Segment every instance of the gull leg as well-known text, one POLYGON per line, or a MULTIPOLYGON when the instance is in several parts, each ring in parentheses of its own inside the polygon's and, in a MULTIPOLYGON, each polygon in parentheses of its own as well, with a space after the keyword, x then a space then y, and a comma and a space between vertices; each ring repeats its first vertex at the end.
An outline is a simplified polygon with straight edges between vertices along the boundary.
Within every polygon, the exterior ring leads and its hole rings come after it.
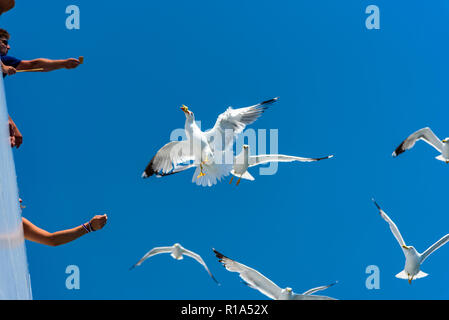
POLYGON ((229 184, 232 184, 233 179, 233 175, 230 180, 229 184))
POLYGON ((200 163, 200 173, 197 177, 198 180, 201 176, 202 177, 206 175, 203 173, 203 163, 204 162, 200 163))
POLYGON ((237 181, 236 186, 238 186, 241 180, 241 179, 240 177, 237 181))

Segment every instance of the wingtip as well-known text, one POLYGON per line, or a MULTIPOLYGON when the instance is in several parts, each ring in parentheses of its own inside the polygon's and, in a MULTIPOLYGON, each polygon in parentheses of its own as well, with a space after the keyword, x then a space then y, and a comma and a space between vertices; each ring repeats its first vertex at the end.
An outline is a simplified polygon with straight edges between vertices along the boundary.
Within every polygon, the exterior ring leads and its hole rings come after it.
POLYGON ((370 199, 372 200, 374 204, 378 209, 379 210, 381 210, 381 208, 374 198, 370 199))

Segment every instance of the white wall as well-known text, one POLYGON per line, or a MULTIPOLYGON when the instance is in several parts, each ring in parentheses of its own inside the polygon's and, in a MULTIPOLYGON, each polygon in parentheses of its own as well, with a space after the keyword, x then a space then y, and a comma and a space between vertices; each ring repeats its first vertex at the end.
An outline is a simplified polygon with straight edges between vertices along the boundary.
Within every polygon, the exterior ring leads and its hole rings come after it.
POLYGON ((32 299, 31 288, 21 221, 21 214, 18 199, 18 192, 15 168, 14 164, 12 151, 9 140, 8 115, 3 81, 0 74, 0 299, 32 299))

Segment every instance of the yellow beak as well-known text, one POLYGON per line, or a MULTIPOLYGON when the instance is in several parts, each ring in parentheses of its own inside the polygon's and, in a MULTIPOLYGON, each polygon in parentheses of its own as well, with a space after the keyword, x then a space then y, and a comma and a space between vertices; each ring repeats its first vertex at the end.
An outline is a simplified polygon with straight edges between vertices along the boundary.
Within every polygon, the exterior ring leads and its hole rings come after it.
POLYGON ((182 105, 181 110, 183 110, 186 114, 188 111, 188 107, 184 105, 182 105))

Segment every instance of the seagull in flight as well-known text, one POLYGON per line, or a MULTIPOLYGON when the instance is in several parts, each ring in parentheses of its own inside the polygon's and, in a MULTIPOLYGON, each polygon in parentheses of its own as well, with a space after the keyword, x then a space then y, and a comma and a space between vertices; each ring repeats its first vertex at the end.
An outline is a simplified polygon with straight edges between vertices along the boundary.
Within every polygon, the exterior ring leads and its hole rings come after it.
POLYGON ((373 199, 374 204, 378 209, 381 216, 389 225, 392 232, 402 249, 406 259, 405 264, 404 270, 397 274, 396 277, 402 279, 408 279, 408 281, 411 285, 412 280, 422 278, 429 275, 420 270, 421 265, 431 253, 438 249, 449 241, 449 234, 446 235, 439 240, 422 253, 417 252, 413 246, 407 246, 404 241, 396 225, 389 217, 373 199))
POLYGON ((197 169, 194 174, 192 181, 198 185, 207 186, 211 186, 215 184, 228 174, 232 168, 232 163, 228 164, 224 160, 226 152, 232 152, 232 148, 236 137, 244 130, 246 126, 253 123, 262 115, 269 105, 277 101, 278 97, 262 102, 252 106, 235 109, 229 107, 226 111, 219 115, 213 128, 204 132, 197 125, 194 114, 185 104, 181 108, 186 117, 185 125, 185 129, 187 140, 179 141, 172 141, 163 146, 150 161, 142 175, 143 178, 147 178, 153 175, 162 176, 173 174, 183 170, 178 169, 185 169, 186 165, 181 164, 194 161, 189 167, 195 166, 197 169))
POLYGON ((135 264, 130 268, 130 270, 134 269, 136 266, 140 266, 145 260, 155 255, 163 253, 169 253, 174 259, 178 260, 182 260, 184 255, 188 256, 194 259, 202 265, 206 270, 210 276, 216 283, 220 285, 219 283, 212 274, 209 270, 206 264, 201 257, 201 256, 193 252, 182 247, 179 243, 175 243, 173 246, 169 247, 170 246, 164 247, 156 247, 152 249, 148 252, 135 264))
POLYGON ((313 293, 326 289, 337 283, 335 283, 328 285, 314 288, 307 291, 302 294, 295 294, 292 289, 288 287, 283 290, 270 280, 257 271, 249 267, 231 259, 225 256, 214 249, 213 250, 216 256, 228 271, 239 273, 241 279, 250 287, 259 291, 270 298, 276 300, 336 300, 326 296, 313 295, 313 293))
POLYGON ((433 147, 442 154, 436 156, 436 159, 444 162, 449 164, 449 137, 441 140, 435 135, 429 127, 420 129, 412 134, 399 145, 395 150, 392 155, 395 157, 409 149, 410 149, 414 146, 416 141, 420 140, 424 141, 433 147))
MULTIPOLYGON (((291 162, 295 161, 304 162, 313 162, 331 158, 334 156, 332 155, 320 158, 308 158, 292 156, 276 154, 267 154, 250 156, 250 149, 248 145, 243 145, 242 150, 240 154, 234 158, 234 163, 233 168, 230 173, 238 178, 236 185, 239 185, 241 178, 253 181, 255 178, 247 171, 249 167, 251 167, 272 162, 291 162)), ((234 177, 231 177, 230 184, 232 183, 234 177)))

